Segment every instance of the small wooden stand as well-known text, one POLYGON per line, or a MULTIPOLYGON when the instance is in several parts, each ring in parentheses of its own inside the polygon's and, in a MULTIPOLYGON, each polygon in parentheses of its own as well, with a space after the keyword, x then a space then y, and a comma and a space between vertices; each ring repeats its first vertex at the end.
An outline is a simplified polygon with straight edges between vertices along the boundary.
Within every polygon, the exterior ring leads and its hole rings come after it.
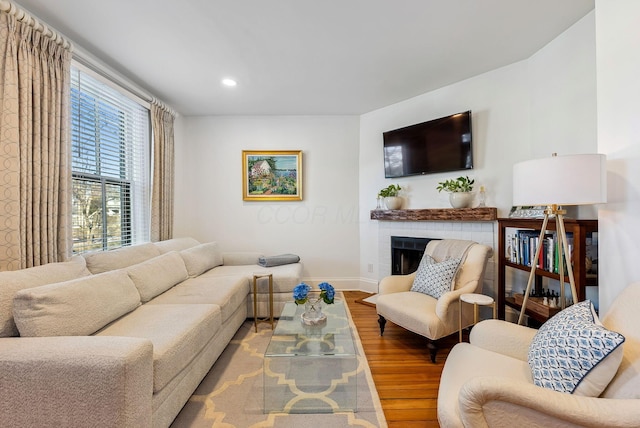
POLYGON ((270 323, 272 331, 274 327, 273 300, 273 275, 270 273, 263 274, 253 274, 253 308, 254 322, 255 332, 257 333, 259 323, 270 323), (268 278, 269 309, 269 313, 268 317, 264 318, 259 318, 258 314, 257 295, 257 281, 262 278, 268 278))

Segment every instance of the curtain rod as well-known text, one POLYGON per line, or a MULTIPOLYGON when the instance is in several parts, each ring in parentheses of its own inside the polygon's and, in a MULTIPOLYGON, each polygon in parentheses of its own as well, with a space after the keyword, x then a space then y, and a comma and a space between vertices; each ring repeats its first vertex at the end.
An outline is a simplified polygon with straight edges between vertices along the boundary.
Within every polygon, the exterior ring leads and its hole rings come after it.
POLYGON ((0 0, 0 11, 5 12, 15 17, 15 19, 30 26, 66 49, 72 52, 74 60, 97 73, 106 79, 121 87, 135 96, 147 103, 151 103, 157 105, 170 113, 175 117, 179 116, 177 112, 166 104, 154 97, 150 95, 136 85, 124 78, 120 76, 99 60, 96 59, 90 54, 79 47, 74 47, 73 43, 61 34, 45 24, 27 11, 8 0, 0 0))
POLYGON ((36 31, 41 33, 52 40, 57 44, 70 51, 73 51, 73 44, 65 37, 33 16, 23 9, 11 2, 6 0, 0 0, 0 11, 5 12, 10 15, 15 17, 16 20, 32 27, 36 31))
POLYGON ((158 99, 148 94, 136 84, 121 76, 105 64, 78 46, 73 53, 73 58, 77 63, 99 75, 100 77, 125 90, 144 103, 154 104, 162 108, 167 111, 175 117, 179 114, 173 109, 158 99))

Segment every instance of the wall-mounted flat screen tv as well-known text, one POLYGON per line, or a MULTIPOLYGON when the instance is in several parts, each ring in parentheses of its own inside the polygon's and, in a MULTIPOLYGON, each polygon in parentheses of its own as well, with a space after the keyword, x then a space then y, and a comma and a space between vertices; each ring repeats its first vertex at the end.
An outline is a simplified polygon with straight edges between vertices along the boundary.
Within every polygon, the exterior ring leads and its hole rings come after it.
POLYGON ((472 143, 471 111, 459 113, 383 133, 384 149, 384 160, 385 178, 391 178, 463 170, 473 168, 472 143))

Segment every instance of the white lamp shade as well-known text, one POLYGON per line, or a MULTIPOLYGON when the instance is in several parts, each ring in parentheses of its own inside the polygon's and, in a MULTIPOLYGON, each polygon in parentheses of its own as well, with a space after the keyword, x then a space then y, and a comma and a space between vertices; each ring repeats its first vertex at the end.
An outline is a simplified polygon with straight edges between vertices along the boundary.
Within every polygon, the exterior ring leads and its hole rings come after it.
POLYGON ((556 156, 521 162, 514 165, 513 170, 513 206, 519 206, 578 205, 606 203, 606 156, 599 154, 581 154, 577 155, 556 156))

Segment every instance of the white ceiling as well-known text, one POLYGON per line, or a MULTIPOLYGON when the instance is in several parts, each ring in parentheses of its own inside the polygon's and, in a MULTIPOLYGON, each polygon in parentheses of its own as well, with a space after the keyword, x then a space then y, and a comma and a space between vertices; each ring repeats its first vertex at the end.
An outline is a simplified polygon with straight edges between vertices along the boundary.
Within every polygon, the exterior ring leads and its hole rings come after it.
POLYGON ((595 7, 593 0, 189 0, 18 0, 19 4, 146 91, 168 104, 183 115, 340 114, 362 114, 529 57, 595 7), (232 89, 221 87, 220 80, 225 77, 237 78, 238 86, 232 89))

